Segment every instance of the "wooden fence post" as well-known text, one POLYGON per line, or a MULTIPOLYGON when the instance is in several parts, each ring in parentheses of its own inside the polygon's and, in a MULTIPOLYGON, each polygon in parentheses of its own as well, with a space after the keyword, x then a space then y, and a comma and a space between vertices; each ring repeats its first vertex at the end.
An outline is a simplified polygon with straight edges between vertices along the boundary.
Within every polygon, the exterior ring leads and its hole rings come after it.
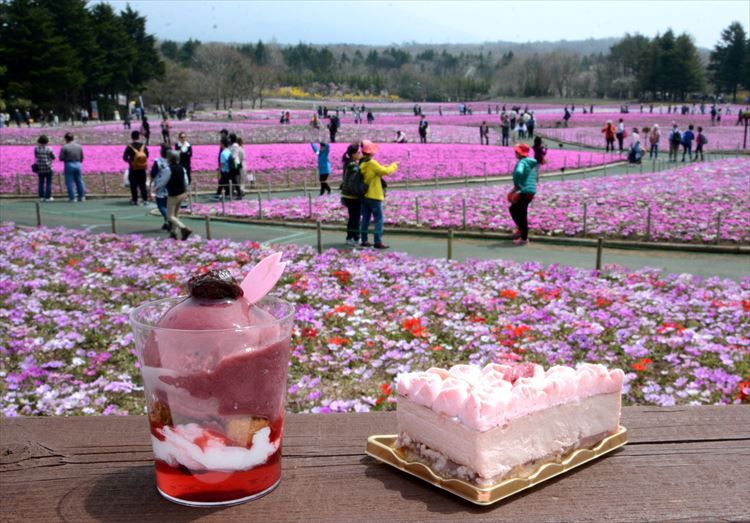
POLYGON ((211 234, 210 222, 211 223, 210 215, 206 214, 208 215, 205 215, 205 229, 206 237, 207 241, 212 239, 211 234))
POLYGON ((652 210, 650 206, 648 209, 647 218, 646 239, 651 239, 651 235, 652 215, 652 210))
POLYGON ((312 219, 312 195, 310 194, 308 194, 308 219, 312 219))
POLYGON ((42 217, 40 203, 38 202, 33 202, 35 203, 36 211, 36 215, 37 227, 41 227, 42 225, 42 217))
POLYGON ((467 226, 466 215, 467 212, 466 207, 466 199, 462 197, 462 226, 463 230, 466 230, 467 226))
POLYGON ((449 229, 447 235, 447 260, 451 260, 453 256, 453 239, 454 233, 452 229, 449 229))
POLYGON ((114 213, 111 213, 110 216, 111 220, 111 224, 112 234, 117 234, 116 219, 116 217, 114 213))
POLYGON ((262 205, 262 197, 260 192, 256 193, 256 194, 258 202, 258 219, 262 219, 263 218, 262 205))
POLYGON ((601 271, 602 263, 603 240, 604 239, 600 237, 597 241, 596 265, 596 269, 599 273, 601 271))
POLYGON ((321 222, 319 219, 316 223, 317 248, 317 250, 318 254, 322 254, 322 233, 321 222))
POLYGON ((417 226, 420 226, 420 203, 418 195, 415 199, 415 208, 416 222, 417 226))

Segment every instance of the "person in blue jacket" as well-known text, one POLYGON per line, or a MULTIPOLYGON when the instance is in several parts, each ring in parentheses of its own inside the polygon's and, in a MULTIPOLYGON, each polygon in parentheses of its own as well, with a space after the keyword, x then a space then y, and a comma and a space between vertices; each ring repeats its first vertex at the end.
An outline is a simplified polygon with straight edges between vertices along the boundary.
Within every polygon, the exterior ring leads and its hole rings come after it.
POLYGON ((682 135, 682 143, 683 149, 682 162, 684 162, 686 153, 690 161, 692 154, 692 143, 695 137, 693 131, 694 127, 691 123, 688 128, 682 135))
POLYGON ((331 172, 331 165, 329 159, 329 154, 330 148, 329 144, 323 143, 321 142, 318 148, 314 143, 310 144, 314 153, 318 156, 318 173, 320 184, 320 195, 329 194, 331 193, 331 189, 327 181, 331 172))

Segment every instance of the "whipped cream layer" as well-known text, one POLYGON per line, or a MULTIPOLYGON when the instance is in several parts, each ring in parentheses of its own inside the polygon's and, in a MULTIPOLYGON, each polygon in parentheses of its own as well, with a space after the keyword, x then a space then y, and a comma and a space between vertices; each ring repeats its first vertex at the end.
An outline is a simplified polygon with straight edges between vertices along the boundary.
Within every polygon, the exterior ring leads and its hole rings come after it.
POLYGON ((152 442, 155 459, 164 461, 173 467, 182 465, 193 471, 235 471, 248 470, 264 463, 278 450, 281 441, 280 437, 272 443, 269 439, 272 430, 268 427, 260 429, 253 435, 251 448, 226 445, 226 441, 213 435, 195 423, 174 426, 166 426, 155 430, 165 439, 163 441, 152 435, 152 442))
POLYGON ((436 412, 459 420, 470 429, 483 432, 538 411, 566 403, 579 401, 598 394, 621 392, 625 374, 619 369, 609 370, 600 364, 581 364, 576 367, 554 366, 545 371, 540 365, 528 364, 513 366, 490 364, 483 368, 472 365, 457 365, 449 369, 432 368, 426 371, 400 374, 398 378, 397 391, 399 395, 436 412))

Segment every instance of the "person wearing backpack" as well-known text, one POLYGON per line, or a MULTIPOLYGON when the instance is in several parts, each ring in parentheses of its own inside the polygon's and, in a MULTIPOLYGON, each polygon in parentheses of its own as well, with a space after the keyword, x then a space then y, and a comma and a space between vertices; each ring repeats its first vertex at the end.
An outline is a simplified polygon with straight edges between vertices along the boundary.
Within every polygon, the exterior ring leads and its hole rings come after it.
POLYGON ((700 125, 697 129, 696 144, 695 156, 692 160, 698 160, 698 156, 700 155, 700 160, 703 161, 704 159, 703 151, 703 147, 708 141, 703 133, 703 129, 700 125))
POLYGON ((160 148, 160 157, 153 162, 150 174, 151 178, 151 190, 154 195, 157 207, 163 218, 164 222, 162 226, 162 230, 171 231, 171 223, 168 219, 167 208, 168 193, 166 188, 166 184, 169 179, 170 173, 169 164, 167 158, 171 148, 166 144, 162 144, 160 148))
POLYGON ((682 135, 677 124, 673 122, 673 128, 669 135, 669 162, 677 162, 677 156, 679 151, 679 147, 682 141, 682 135))
POLYGON ((683 150, 682 161, 684 163, 686 154, 687 154, 689 160, 692 159, 692 143, 695 138, 693 131, 694 127, 691 123, 688 128, 682 135, 682 142, 683 150))
POLYGON ((183 223, 178 217, 178 215, 182 202, 187 199, 187 176, 183 168, 179 163, 179 154, 174 151, 170 151, 168 157, 169 167, 168 172, 168 178, 165 185, 168 194, 167 201, 167 218, 171 225, 170 235, 173 239, 177 239, 177 230, 179 230, 181 235, 181 240, 185 240, 191 235, 192 230, 183 223))
POLYGON ((360 238, 360 227, 361 199, 367 193, 367 188, 360 170, 359 162, 362 156, 359 150, 359 144, 354 143, 349 145, 345 154, 342 159, 343 167, 343 181, 340 188, 342 194, 341 203, 347 208, 348 214, 346 244, 350 246, 356 246, 360 238))
POLYGON ((148 148, 144 144, 140 142, 140 132, 136 130, 131 132, 131 138, 132 142, 126 148, 123 155, 123 160, 128 163, 129 167, 128 178, 131 194, 131 205, 138 205, 138 193, 140 193, 142 200, 142 205, 147 205, 148 201, 148 195, 146 183, 148 163, 148 148))
POLYGON ((373 159, 373 155, 379 150, 379 146, 368 140, 364 140, 361 145, 362 157, 360 164, 360 169, 364 182, 367 186, 367 190, 362 199, 361 203, 360 246, 365 247, 373 246, 367 241, 369 224, 371 219, 375 220, 374 245, 375 249, 385 249, 389 247, 382 243, 383 225, 383 202, 385 197, 382 177, 395 172, 398 168, 398 163, 392 163, 388 166, 383 166, 373 159))
POLYGON ((329 158, 330 146, 327 144, 321 142, 318 148, 314 143, 310 144, 313 151, 317 156, 317 167, 320 185, 320 197, 327 193, 331 194, 331 189, 327 181, 330 175, 331 169, 329 158))

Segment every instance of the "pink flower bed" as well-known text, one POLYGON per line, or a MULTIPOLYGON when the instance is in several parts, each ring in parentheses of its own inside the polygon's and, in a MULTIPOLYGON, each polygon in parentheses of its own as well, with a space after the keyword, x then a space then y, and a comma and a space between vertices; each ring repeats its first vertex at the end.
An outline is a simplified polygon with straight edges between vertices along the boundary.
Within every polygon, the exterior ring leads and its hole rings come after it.
MULTIPOLYGON (((391 178, 395 181, 426 181, 445 178, 479 177, 489 175, 507 174, 515 163, 513 149, 508 147, 455 144, 403 144, 383 143, 377 157, 381 163, 400 162, 400 169, 391 178)), ((304 179, 313 184, 317 181, 316 157, 307 143, 296 144, 245 145, 247 169, 258 174, 258 183, 286 184, 287 180, 294 185, 301 185, 304 179)), ((0 193, 16 193, 20 182, 22 194, 34 193, 36 185, 36 175, 29 171, 33 160, 33 146, 0 146, 0 193)), ((94 184, 102 183, 99 173, 116 174, 110 181, 110 190, 121 185, 121 176, 127 166, 122 160, 124 146, 88 146, 84 147, 84 177, 91 191, 94 184)), ((542 170, 550 171, 581 166, 599 165, 612 161, 612 157, 603 153, 582 153, 552 149, 547 154, 547 163, 542 170)), ((208 180, 212 179, 217 168, 219 148, 214 145, 198 145, 193 148, 193 171, 209 171, 208 180)), ((347 146, 346 142, 332 144, 330 156, 334 177, 340 176, 340 160, 347 146)), ((159 149, 153 145, 149 150, 153 157, 159 149)), ((60 172, 63 165, 56 160, 55 171, 60 172)), ((54 153, 59 156, 59 146, 52 146, 54 153)))
MULTIPOLYGON (((583 217, 585 204, 587 208, 587 235, 615 238, 645 239, 648 229, 648 213, 651 208, 650 241, 713 242, 716 238, 718 213, 721 213, 720 241, 747 244, 750 240, 748 217, 750 213, 750 201, 747 197, 747 189, 750 185, 750 158, 735 158, 710 163, 691 164, 669 171, 639 175, 626 175, 561 182, 542 182, 530 209, 529 220, 532 233, 554 236, 581 236, 584 232, 583 217)), ((466 202, 466 228, 510 233, 514 226, 507 212, 506 194, 510 185, 464 189, 447 189, 421 193, 388 190, 384 212, 386 225, 398 226, 460 229, 463 225, 463 206, 466 202), (416 215, 417 198, 420 203, 419 222, 416 215)), ((346 211, 336 197, 321 197, 313 199, 312 210, 304 197, 263 201, 262 207, 263 217, 271 219, 346 223, 346 211)), ((228 216, 258 218, 258 202, 246 200, 239 202, 227 202, 224 208, 228 216)), ((197 214, 213 214, 222 212, 219 204, 193 205, 197 214)))

